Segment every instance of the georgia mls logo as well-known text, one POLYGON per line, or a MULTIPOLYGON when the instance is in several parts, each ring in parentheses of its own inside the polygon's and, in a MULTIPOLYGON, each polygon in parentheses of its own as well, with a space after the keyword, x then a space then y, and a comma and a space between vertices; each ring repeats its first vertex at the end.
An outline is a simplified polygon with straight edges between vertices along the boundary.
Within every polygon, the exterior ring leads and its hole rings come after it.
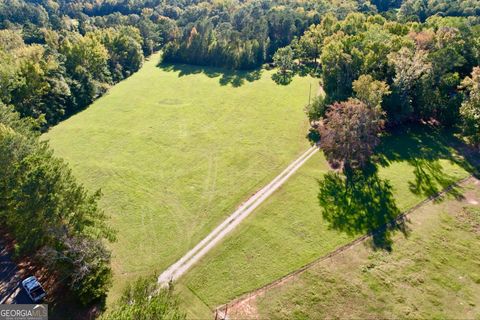
POLYGON ((0 320, 48 320, 48 309, 47 305, 38 304, 36 305, 31 305, 26 304, 22 305, 0 305, 0 320))
POLYGON ((34 308, 33 309, 33 316, 36 317, 46 317, 48 314, 48 310, 46 306, 39 304, 37 306, 36 304, 34 308))

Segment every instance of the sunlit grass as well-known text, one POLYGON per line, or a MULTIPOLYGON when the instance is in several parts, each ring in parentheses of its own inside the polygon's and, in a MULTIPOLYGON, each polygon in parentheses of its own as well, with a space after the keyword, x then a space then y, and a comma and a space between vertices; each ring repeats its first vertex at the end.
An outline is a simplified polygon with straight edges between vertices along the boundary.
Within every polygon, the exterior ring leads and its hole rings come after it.
POLYGON ((372 185, 357 186, 359 190, 363 190, 361 194, 365 207, 358 203, 358 212, 353 210, 351 219, 344 220, 345 217, 333 217, 337 227, 333 227, 331 222, 325 220, 319 202, 319 186, 318 182, 329 169, 322 154, 318 154, 310 160, 279 190, 222 243, 213 250, 181 280, 181 284, 191 289, 209 308, 214 308, 246 292, 253 290, 293 271, 368 232, 370 228, 384 222, 389 213, 372 210, 374 202, 389 200, 400 212, 407 210, 431 195, 424 190, 439 191, 458 180, 468 175, 469 165, 456 155, 455 151, 442 142, 443 137, 438 133, 428 130, 416 129, 409 132, 397 132, 394 137, 386 137, 378 153, 378 170, 375 174, 378 180, 387 182, 392 188, 392 197, 374 198, 383 190, 376 190, 378 184, 372 185), (366 215, 361 210, 366 208, 370 217, 357 219, 356 214, 366 215), (370 225, 355 225, 355 221, 367 221, 370 225))
POLYGON ((104 195, 100 205, 111 218, 111 224, 118 232, 118 241, 111 246, 113 251, 114 285, 110 298, 115 298, 125 281, 139 275, 146 275, 163 270, 184 254, 242 202, 267 183, 308 147, 305 137, 308 125, 302 109, 308 100, 310 84, 314 93, 318 84, 311 77, 297 78, 288 86, 279 86, 271 80, 272 71, 242 72, 224 72, 220 69, 200 68, 182 65, 157 67, 159 55, 154 55, 139 72, 114 87, 87 109, 55 127, 46 135, 57 154, 70 162, 76 176, 92 191, 101 188, 104 195))

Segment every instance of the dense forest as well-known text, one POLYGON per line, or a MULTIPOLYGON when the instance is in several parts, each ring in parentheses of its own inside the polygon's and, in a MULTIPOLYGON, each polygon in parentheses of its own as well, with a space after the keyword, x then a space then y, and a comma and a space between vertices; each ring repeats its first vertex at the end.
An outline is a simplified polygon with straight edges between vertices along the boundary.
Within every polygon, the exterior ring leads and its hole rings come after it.
POLYGON ((64 162, 54 156, 47 144, 39 139, 40 132, 85 108, 113 85, 137 71, 147 56, 162 49, 164 61, 223 67, 233 69, 253 69, 272 62, 279 70, 279 77, 285 84, 295 73, 318 76, 327 95, 313 99, 306 109, 313 131, 322 138, 321 145, 331 162, 353 167, 365 164, 378 142, 378 135, 390 127, 414 121, 461 129, 467 141, 477 147, 480 143, 480 0, 255 0, 251 1, 231 0, 117 0, 0 0, 0 161, 2 168, 0 179, 0 216, 2 223, 15 237, 18 243, 18 254, 34 254, 47 266, 61 273, 85 304, 104 295, 110 280, 109 254, 104 242, 114 240, 114 232, 105 226, 105 217, 97 205, 99 194, 89 194, 77 182, 64 162), (36 231, 35 236, 29 231, 33 224, 36 231))
MULTIPOLYGON (((480 4, 479 0, 459 1, 438 0, 434 1, 414 0, 405 1, 331 0, 301 1, 285 0, 265 1, 206 1, 184 0, 118 1, 50 1, 2 0, 0 4, 0 99, 3 103, 13 105, 22 116, 45 117, 44 129, 81 110, 102 94, 113 84, 123 79, 139 69, 145 57, 155 51, 163 48, 165 61, 220 66, 235 69, 254 68, 271 61, 275 52, 299 38, 313 25, 318 25, 327 12, 342 21, 350 13, 359 11, 371 16, 379 12, 387 19, 410 24, 392 33, 406 32, 410 28, 419 28, 410 22, 424 22, 431 16, 464 16, 469 24, 475 24, 478 19, 480 4)), ((434 27, 431 21, 426 27, 434 27)), ((309 54, 319 55, 315 51, 309 54)))
POLYGON ((330 148, 336 155, 331 154, 331 159, 345 164, 355 160, 362 164, 365 154, 372 154, 377 140, 372 138, 385 128, 413 122, 422 122, 444 127, 461 127, 466 138, 474 145, 478 145, 480 129, 479 102, 480 27, 476 18, 431 16, 424 22, 409 22, 391 21, 379 15, 367 15, 360 13, 352 13, 342 20, 338 20, 333 16, 326 15, 320 24, 310 27, 301 38, 290 45, 291 57, 300 61, 300 68, 318 59, 325 96, 317 98, 306 109, 314 129, 319 128, 323 150, 329 155, 330 148), (353 105, 357 105, 348 116, 343 113, 353 105), (340 147, 342 155, 337 155, 341 139, 345 147, 340 147), (358 123, 351 121, 358 118, 358 123), (338 107, 340 101, 343 105, 338 107))

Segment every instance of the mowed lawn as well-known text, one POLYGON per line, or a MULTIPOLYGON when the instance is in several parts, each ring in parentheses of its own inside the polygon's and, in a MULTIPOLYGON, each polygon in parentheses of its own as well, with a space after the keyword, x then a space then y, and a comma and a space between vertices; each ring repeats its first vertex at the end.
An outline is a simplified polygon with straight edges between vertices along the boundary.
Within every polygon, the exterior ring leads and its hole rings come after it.
POLYGON ((251 195, 266 184, 309 146, 305 138, 307 126, 303 108, 308 101, 310 89, 313 95, 318 89, 318 81, 308 77, 297 77, 287 86, 277 85, 271 78, 273 71, 239 72, 223 72, 222 70, 189 66, 157 66, 160 55, 153 55, 140 71, 117 85, 87 109, 51 129, 46 135, 57 154, 70 163, 76 176, 92 191, 101 188, 103 195, 101 206, 111 218, 111 224, 118 232, 117 241, 111 245, 113 252, 114 285, 109 301, 118 296, 119 291, 128 279, 161 271, 177 260, 251 195))
MULTIPOLYGON (((370 176, 352 197, 364 199, 364 203, 357 203, 359 217, 355 212, 350 216, 344 217, 340 215, 325 219, 319 204, 319 180, 330 170, 321 152, 311 159, 278 191, 248 218, 221 244, 213 250, 180 281, 178 288, 186 304, 190 317, 207 317, 208 311, 244 293, 255 289, 273 281, 305 265, 368 232, 370 226, 378 225, 390 220, 395 212, 388 212, 382 205, 386 203, 400 212, 406 210, 458 180, 467 176, 472 168, 445 143, 446 138, 438 132, 418 128, 413 130, 396 132, 384 140, 378 151, 378 171, 370 176), (387 188, 383 182, 388 183, 391 189, 387 188)), ((339 184, 338 189, 339 196, 344 191, 339 184)), ((392 250, 396 250, 394 241, 391 245, 392 250)), ((391 234, 385 235, 391 238, 391 234)))
POLYGON ((327 318, 360 319, 480 319, 480 181, 467 182, 461 190, 465 198, 459 201, 451 196, 439 203, 430 203, 410 215, 410 231, 407 238, 400 235, 394 236, 395 248, 391 253, 379 250, 374 251, 363 245, 358 245, 330 259, 323 261, 298 277, 281 286, 269 290, 247 306, 238 309, 236 315, 230 314, 232 319, 244 319, 255 316, 259 318, 280 319, 323 319, 327 318))

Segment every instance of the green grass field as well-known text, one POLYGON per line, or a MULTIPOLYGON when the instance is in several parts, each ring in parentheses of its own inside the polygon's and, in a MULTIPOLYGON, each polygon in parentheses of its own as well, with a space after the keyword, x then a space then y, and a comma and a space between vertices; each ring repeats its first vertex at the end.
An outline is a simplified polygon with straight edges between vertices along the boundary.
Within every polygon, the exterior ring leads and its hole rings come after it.
POLYGON ((225 72, 221 70, 188 66, 157 66, 160 55, 154 55, 139 72, 114 87, 87 109, 56 126, 46 134, 56 153, 70 163, 76 176, 92 190, 101 188, 104 195, 100 204, 111 217, 111 224, 118 232, 118 241, 111 246, 113 251, 114 287, 109 297, 109 302, 116 297, 125 280, 163 270, 199 241, 238 205, 267 183, 308 147, 305 135, 308 127, 302 107, 308 102, 310 87, 313 94, 318 90, 317 80, 306 77, 296 77, 289 86, 278 85, 270 78, 274 71, 238 72, 225 72))
POLYGON ((412 214, 409 219, 410 232, 407 238, 399 235, 394 236, 395 248, 391 253, 379 250, 375 251, 364 245, 358 245, 328 260, 323 261, 299 276, 281 286, 273 288, 246 306, 233 311, 231 315, 232 319, 253 317, 275 319, 323 319, 327 318, 370 319, 376 318, 391 319, 480 319, 480 218, 480 183, 471 181, 461 191, 466 195, 462 202, 450 197, 439 203, 430 203, 412 214))
MULTIPOLYGON (((291 272, 366 233, 372 228, 390 220, 399 212, 410 208, 424 199, 454 182, 468 175, 469 165, 441 140, 447 139, 437 132, 419 129, 415 129, 408 132, 397 132, 384 139, 378 154, 378 170, 366 180, 357 182, 356 193, 352 194, 354 209, 352 216, 330 215, 327 220, 322 214, 322 209, 319 205, 319 181, 328 170, 328 166, 322 154, 318 154, 310 160, 277 192, 270 198, 220 245, 213 250, 179 282, 179 290, 185 300, 190 317, 208 317, 208 310, 227 302, 241 294, 255 289, 291 272), (387 202, 390 206, 375 207, 371 204, 387 202), (389 182, 391 191, 384 184, 385 180, 389 182), (362 198, 364 202, 354 202, 362 198)), ((335 186, 335 192, 343 191, 341 185, 335 186)), ((391 239, 391 233, 384 236, 391 239)), ((396 243, 392 243, 393 251, 396 243)))
MULTIPOLYGON (((318 89, 315 79, 296 77, 289 86, 277 85, 271 78, 273 71, 228 72, 217 69, 181 65, 157 66, 159 55, 154 55, 139 72, 117 85, 87 109, 55 127, 46 136, 58 155, 67 159, 76 174, 92 191, 100 187, 104 195, 100 204, 111 217, 111 224, 118 232, 118 241, 111 245, 113 253, 114 286, 109 296, 109 303, 115 300, 126 281, 136 277, 160 272, 180 257, 199 241, 237 206, 269 181, 309 146, 306 139, 307 125, 303 109, 311 90, 313 95, 318 89)), ((343 185, 334 183, 329 187, 335 191, 340 190, 359 215, 346 217, 337 213, 323 216, 319 201, 319 181, 330 169, 321 153, 317 154, 220 245, 213 250, 176 285, 190 317, 209 317, 212 308, 272 281, 308 263, 367 232, 468 174, 469 167, 444 141, 446 136, 430 130, 414 129, 407 132, 398 132, 384 138, 377 157, 378 167, 356 183, 355 190, 343 190, 343 185)), ((393 235, 388 231, 381 240, 388 244, 393 235)))

